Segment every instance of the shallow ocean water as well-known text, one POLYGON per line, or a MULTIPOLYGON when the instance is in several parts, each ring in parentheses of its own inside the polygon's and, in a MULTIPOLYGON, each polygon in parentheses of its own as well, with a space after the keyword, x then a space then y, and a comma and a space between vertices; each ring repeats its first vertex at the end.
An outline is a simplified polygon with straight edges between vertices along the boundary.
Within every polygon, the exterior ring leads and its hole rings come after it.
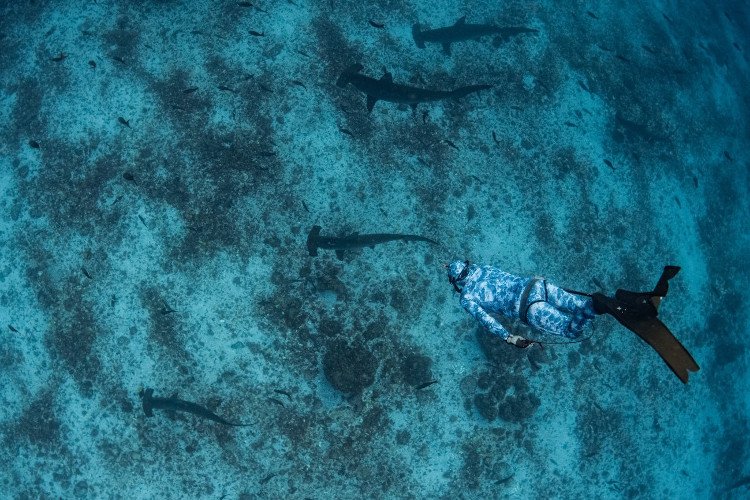
MULTIPOLYGON (((574 498, 745 498, 750 486, 748 369, 750 214, 749 105, 750 7, 744 2, 434 2, 196 1, 37 1, 4 2, 0 8, 0 321, 3 336, 0 351, 0 496, 8 498, 574 498), (581 343, 554 343, 520 350, 488 335, 461 308, 441 264, 456 258, 492 264, 522 276, 541 275, 562 286, 585 291, 649 290, 667 263, 682 266, 659 313, 701 366, 684 386, 644 342, 609 317, 597 317, 581 343), (464 97, 410 106, 379 100, 370 113, 363 92, 335 84, 347 67, 362 63, 361 74, 419 88, 448 90, 470 85, 492 86, 464 97), (419 48, 411 35, 415 22, 424 29, 451 26, 465 14, 466 22, 533 28, 538 32, 453 43, 448 55, 438 43, 419 48), (329 249, 310 256, 305 242, 314 224, 327 236, 378 233, 423 234, 440 244, 397 241, 345 252, 341 260, 329 249), (156 410, 146 417, 138 390, 195 402, 244 427, 229 427, 182 412, 156 410)), ((537 338, 526 326, 506 322, 513 333, 537 338)))

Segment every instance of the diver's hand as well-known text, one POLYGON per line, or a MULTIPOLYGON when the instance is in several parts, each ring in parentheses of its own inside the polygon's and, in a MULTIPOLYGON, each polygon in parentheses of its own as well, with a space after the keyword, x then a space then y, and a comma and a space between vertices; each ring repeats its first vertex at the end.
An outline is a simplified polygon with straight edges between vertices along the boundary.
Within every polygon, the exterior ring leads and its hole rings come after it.
POLYGON ((506 342, 520 348, 526 348, 533 343, 532 342, 522 337, 514 335, 510 335, 506 340, 506 342))

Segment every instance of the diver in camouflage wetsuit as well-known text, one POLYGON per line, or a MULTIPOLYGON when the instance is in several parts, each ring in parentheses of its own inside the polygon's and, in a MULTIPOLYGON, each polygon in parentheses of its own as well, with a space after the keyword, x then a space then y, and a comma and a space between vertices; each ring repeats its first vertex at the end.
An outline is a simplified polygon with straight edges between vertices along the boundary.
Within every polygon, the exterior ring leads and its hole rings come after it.
POLYGON ((491 332, 498 335, 507 342, 521 348, 527 348, 532 342, 522 337, 510 334, 490 313, 500 314, 508 318, 519 319, 526 324, 541 331, 575 340, 582 334, 585 324, 597 314, 591 297, 568 292, 542 278, 519 277, 505 272, 493 266, 480 266, 471 264, 467 261, 455 261, 448 265, 448 277, 455 290, 460 293, 460 303, 472 316, 491 332))
POLYGON ((521 348, 525 348, 534 343, 522 337, 510 334, 490 313, 498 314, 517 319, 538 330, 571 339, 579 338, 587 321, 601 314, 609 314, 625 327, 636 334, 655 350, 683 383, 687 383, 689 372, 699 371, 699 367, 691 355, 658 318, 659 307, 669 288, 668 282, 681 270, 679 266, 665 266, 661 276, 653 290, 645 292, 636 292, 620 289, 611 298, 599 292, 591 294, 567 291, 552 284, 541 278, 520 277, 504 272, 496 267, 472 265, 467 261, 455 261, 447 265, 449 281, 460 295, 461 305, 489 331, 500 336, 507 342, 521 348))

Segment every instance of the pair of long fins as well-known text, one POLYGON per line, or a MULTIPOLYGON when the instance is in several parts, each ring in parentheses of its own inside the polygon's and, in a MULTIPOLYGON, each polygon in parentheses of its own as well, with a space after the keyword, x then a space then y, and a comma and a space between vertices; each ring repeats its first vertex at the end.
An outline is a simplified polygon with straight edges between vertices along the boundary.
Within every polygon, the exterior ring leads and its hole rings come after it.
POLYGON ((697 372, 700 368, 687 350, 658 318, 658 308, 662 298, 666 296, 668 291, 668 281, 676 276, 681 268, 676 266, 665 266, 662 274, 653 291, 649 292, 634 292, 620 289, 616 291, 614 298, 607 297, 600 293, 593 293, 592 297, 597 307, 612 316, 624 326, 635 333, 656 351, 674 373, 683 383, 687 383, 689 372, 697 372))

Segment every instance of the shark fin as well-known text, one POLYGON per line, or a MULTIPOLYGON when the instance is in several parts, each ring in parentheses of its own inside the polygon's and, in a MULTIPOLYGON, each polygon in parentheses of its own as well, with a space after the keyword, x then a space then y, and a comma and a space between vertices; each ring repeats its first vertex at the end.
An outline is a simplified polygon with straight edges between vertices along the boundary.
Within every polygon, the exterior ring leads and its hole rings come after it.
POLYGON ((367 95, 367 105, 368 113, 372 111, 378 99, 375 97, 371 95, 367 95))
POLYGON ((344 255, 343 250, 342 250, 339 249, 335 251, 336 257, 340 260, 344 260, 344 255))
POLYGON ((385 71, 383 75, 379 81, 391 83, 393 82, 393 78, 391 73, 387 71, 385 71))
POLYGON ((451 43, 447 42, 449 43, 444 43, 442 44, 443 48, 443 52, 447 55, 450 55, 451 53, 451 43))
POLYGON ((455 24, 455 26, 464 25, 466 20, 466 16, 463 16, 457 20, 455 24))

